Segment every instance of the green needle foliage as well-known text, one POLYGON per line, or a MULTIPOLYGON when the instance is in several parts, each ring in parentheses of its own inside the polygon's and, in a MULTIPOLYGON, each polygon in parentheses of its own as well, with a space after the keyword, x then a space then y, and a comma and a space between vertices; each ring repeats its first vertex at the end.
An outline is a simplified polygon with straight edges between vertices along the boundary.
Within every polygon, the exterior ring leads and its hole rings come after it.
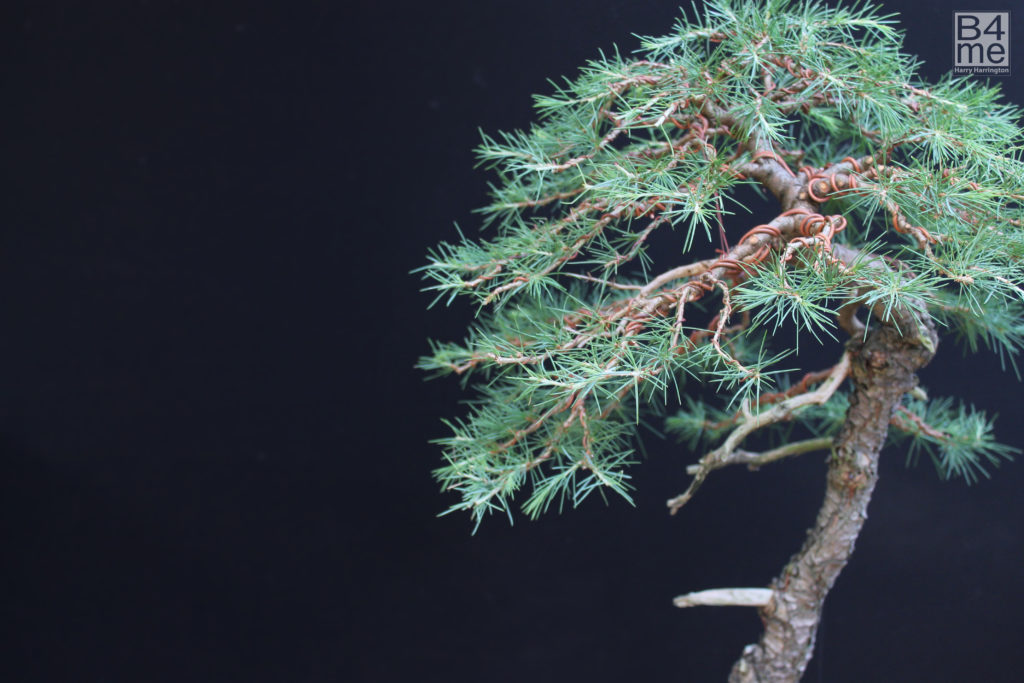
MULTIPOLYGON (((434 247, 422 272, 440 302, 467 296, 479 311, 462 343, 434 343, 418 367, 437 375, 457 374, 477 390, 463 418, 450 420, 437 480, 478 523, 489 510, 511 516, 512 500, 523 491, 522 509, 529 517, 609 491, 628 499, 638 428, 644 417, 678 410, 667 425, 694 449, 712 447, 743 421, 765 416, 759 428, 784 440, 798 424, 817 434, 836 434, 847 406, 843 390, 779 419, 766 417, 774 405, 813 390, 829 373, 798 368, 790 355, 802 341, 842 353, 842 340, 890 322, 911 336, 931 317, 973 352, 983 345, 1014 365, 1024 337, 1024 169, 1019 108, 1001 101, 999 89, 962 77, 927 84, 914 75, 919 63, 901 51, 901 33, 894 20, 868 5, 836 9, 816 2, 777 0, 760 3, 716 0, 698 16, 682 17, 667 36, 641 38, 635 54, 603 54, 535 100, 537 120, 528 130, 482 135, 477 159, 492 175, 490 204, 479 210, 486 232, 434 247), (758 227, 737 195, 748 186, 782 205, 776 217, 758 227), (673 231, 675 253, 655 255, 649 245, 654 231, 673 231)), ((1014 450, 993 441, 991 418, 943 399, 911 399, 893 420, 892 439, 909 439, 909 459, 928 452, 942 476, 973 480, 1014 450)))

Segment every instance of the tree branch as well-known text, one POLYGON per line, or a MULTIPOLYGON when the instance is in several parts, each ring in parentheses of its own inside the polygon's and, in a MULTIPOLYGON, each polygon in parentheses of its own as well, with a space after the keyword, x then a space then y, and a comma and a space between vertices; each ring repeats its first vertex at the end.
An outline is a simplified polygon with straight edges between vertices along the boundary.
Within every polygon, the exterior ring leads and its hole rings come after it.
MULTIPOLYGON (((738 464, 746 464, 748 469, 755 470, 762 466, 788 457, 831 448, 834 440, 830 437, 817 437, 784 445, 761 453, 742 450, 738 450, 715 463, 712 469, 718 469, 726 466, 738 464)), ((701 464, 687 466, 687 473, 692 475, 700 472, 701 464)))
POLYGON ((819 389, 789 398, 774 405, 771 409, 754 414, 748 413, 720 446, 703 457, 698 464, 694 478, 685 492, 667 501, 670 514, 674 514, 689 501, 703 483, 710 472, 728 463, 739 445, 749 434, 758 429, 790 418, 796 410, 809 405, 820 405, 827 401, 845 378, 850 368, 850 357, 847 351, 833 368, 826 381, 819 389))

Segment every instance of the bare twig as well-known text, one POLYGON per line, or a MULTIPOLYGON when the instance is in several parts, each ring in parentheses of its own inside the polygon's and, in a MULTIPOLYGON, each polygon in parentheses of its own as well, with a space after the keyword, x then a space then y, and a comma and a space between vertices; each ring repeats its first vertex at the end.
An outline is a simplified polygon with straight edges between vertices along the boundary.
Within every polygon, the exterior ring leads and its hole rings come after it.
MULTIPOLYGON (((748 469, 755 470, 763 465, 789 457, 815 451, 830 449, 834 440, 830 437, 818 437, 791 443, 760 453, 742 450, 737 450, 727 457, 715 463, 712 469, 738 464, 746 464, 748 469)), ((695 464, 687 467, 687 473, 693 475, 699 472, 701 465, 695 464)))
POLYGON ((765 426, 789 419, 800 408, 810 405, 821 405, 828 401, 848 374, 850 367, 850 358, 848 353, 844 353, 840 360, 833 368, 826 382, 816 390, 792 397, 774 405, 771 409, 747 415, 732 431, 721 446, 705 455, 698 464, 698 469, 693 479, 685 492, 667 501, 670 513, 674 514, 689 501, 711 471, 720 467, 719 463, 724 462, 731 458, 739 445, 749 434, 765 426))

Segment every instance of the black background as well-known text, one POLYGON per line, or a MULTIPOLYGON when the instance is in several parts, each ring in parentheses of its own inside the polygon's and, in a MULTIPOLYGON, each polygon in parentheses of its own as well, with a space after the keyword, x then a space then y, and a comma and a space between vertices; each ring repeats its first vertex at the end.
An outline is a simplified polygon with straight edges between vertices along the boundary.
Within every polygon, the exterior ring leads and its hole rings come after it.
MULTIPOLYGON (((6 217, 1 246, 0 449, 4 535, 4 680, 57 682, 232 681, 718 681, 761 628, 753 610, 672 608, 677 593, 717 586, 764 585, 798 547, 821 499, 824 465, 816 455, 751 473, 722 471, 677 518, 667 517, 663 501, 685 486, 684 465, 694 458, 677 445, 648 439, 649 459, 634 470, 638 507, 590 500, 579 510, 537 521, 489 519, 475 537, 466 517, 435 517, 448 503, 429 476, 440 454, 427 440, 445 433, 439 418, 458 414, 461 395, 454 381, 425 382, 413 367, 428 338, 458 339, 471 312, 463 306, 428 311, 419 279, 408 274, 437 240, 455 238, 454 221, 473 230, 472 208, 485 203, 485 175, 473 170, 478 125, 491 132, 529 124, 531 94, 613 44, 632 49, 631 33, 664 34, 677 14, 675 2, 569 1, 386 3, 54 2, 9 8, 4 42, 6 217)), ((830 596, 809 681, 1012 681, 1022 642, 1022 463, 1010 464, 976 486, 939 482, 930 467, 904 468, 902 452, 890 451, 857 551, 830 596)), ((988 355, 965 357, 949 342, 921 378, 934 395, 956 394, 1001 416, 997 432, 1005 443, 1024 448, 1022 387, 988 355)), ((951 67, 951 2, 890 2, 908 27, 906 50, 921 56, 932 80, 951 67)), ((1017 12, 1011 29, 1013 70, 1021 75, 1024 28, 1017 12)), ((1003 79, 1009 100, 1024 104, 1020 80, 1003 79)))

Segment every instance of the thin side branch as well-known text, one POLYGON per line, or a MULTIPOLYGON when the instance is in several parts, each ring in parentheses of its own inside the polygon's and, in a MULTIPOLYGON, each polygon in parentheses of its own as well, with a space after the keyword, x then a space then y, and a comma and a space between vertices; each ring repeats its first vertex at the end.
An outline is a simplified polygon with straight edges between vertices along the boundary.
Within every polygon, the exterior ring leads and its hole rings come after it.
POLYGON ((794 396, 776 404, 769 410, 747 415, 728 436, 723 444, 703 457, 697 466, 698 468, 694 478, 685 492, 667 501, 670 514, 674 514, 690 500, 710 472, 726 464, 733 456, 740 443, 751 433, 765 426, 789 419, 795 411, 809 405, 821 405, 828 401, 851 370, 849 353, 844 353, 839 362, 834 366, 827 379, 817 390, 794 396))
MULTIPOLYGON (((738 450, 729 456, 715 463, 713 469, 718 469, 729 465, 744 464, 751 470, 755 470, 762 466, 788 457, 816 451, 832 449, 834 439, 830 437, 817 437, 784 445, 761 453, 742 450, 738 450)), ((699 463, 687 467, 687 473, 693 475, 697 474, 701 467, 699 463)))

